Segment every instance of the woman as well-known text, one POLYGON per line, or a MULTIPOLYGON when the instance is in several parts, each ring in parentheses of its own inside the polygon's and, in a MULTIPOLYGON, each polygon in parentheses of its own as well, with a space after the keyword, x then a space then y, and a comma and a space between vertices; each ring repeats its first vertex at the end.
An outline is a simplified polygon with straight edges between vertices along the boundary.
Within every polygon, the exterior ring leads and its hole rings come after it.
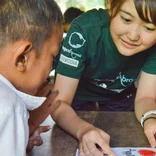
MULTIPOLYGON (((88 101, 99 103, 100 110, 109 111, 134 111, 134 103, 135 91, 134 83, 141 70, 141 76, 135 102, 137 118, 140 120, 142 114, 156 106, 155 98, 156 100, 156 49, 156 0, 113 0, 111 4, 110 10, 93 10, 83 14, 73 22, 66 37, 63 42, 60 57, 56 71, 57 75, 54 89, 59 90, 59 95, 57 98, 68 104, 61 104, 58 109, 52 113, 52 116, 58 125, 78 139, 80 142, 80 155, 101 155, 105 153, 111 156, 115 155, 109 146, 110 138, 108 134, 79 118, 76 114, 71 105, 83 104, 84 106, 88 101), (103 149, 99 151, 96 147, 96 143, 103 149)), ((155 133, 150 131, 147 136, 154 136, 155 133)), ((155 148, 156 142, 150 145, 155 148)), ((151 143, 150 138, 149 141, 151 143)))

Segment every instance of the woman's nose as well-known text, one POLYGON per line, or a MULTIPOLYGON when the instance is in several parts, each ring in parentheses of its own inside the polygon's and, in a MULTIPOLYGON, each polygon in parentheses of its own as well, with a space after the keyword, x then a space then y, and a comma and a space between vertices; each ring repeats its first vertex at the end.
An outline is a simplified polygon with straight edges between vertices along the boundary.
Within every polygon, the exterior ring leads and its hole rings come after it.
POLYGON ((132 29, 130 29, 127 34, 127 37, 130 39, 128 40, 134 41, 138 41, 140 38, 140 28, 136 27, 138 28, 132 29))

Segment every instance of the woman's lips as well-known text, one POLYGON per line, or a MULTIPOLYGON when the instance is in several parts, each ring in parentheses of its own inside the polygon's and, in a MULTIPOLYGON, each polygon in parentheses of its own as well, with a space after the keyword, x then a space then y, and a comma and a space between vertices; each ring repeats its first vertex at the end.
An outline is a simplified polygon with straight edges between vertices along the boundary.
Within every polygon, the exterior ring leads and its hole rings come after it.
POLYGON ((121 40, 122 42, 125 47, 130 48, 132 49, 138 47, 136 46, 140 46, 138 44, 130 43, 122 39, 121 40))

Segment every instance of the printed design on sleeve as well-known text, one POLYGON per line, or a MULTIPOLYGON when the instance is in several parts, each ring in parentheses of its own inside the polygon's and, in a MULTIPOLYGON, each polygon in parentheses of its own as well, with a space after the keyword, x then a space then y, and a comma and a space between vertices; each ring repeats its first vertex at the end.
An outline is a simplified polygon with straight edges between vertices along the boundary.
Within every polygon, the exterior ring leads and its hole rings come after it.
POLYGON ((65 56, 66 55, 61 54, 60 57, 60 61, 65 64, 75 67, 78 67, 79 61, 65 56))
POLYGON ((77 49, 83 47, 86 41, 83 36, 83 35, 78 32, 75 32, 71 33, 71 34, 69 38, 68 44, 73 48, 77 49), (73 42, 77 41, 76 42, 76 43, 73 42))
POLYGON ((80 62, 81 57, 82 59, 82 54, 76 52, 76 49, 78 49, 84 46, 84 45, 86 41, 82 35, 83 34, 81 34, 78 32, 74 32, 70 34, 69 38, 68 43, 70 45, 70 49, 69 46, 65 46, 64 44, 62 47, 62 52, 63 52, 60 56, 60 60, 59 58, 60 62, 61 62, 67 65, 77 68, 80 62))
POLYGON ((82 57, 82 54, 78 54, 72 51, 72 49, 69 49, 64 46, 62 46, 63 53, 64 52, 70 54, 70 55, 72 59, 76 59, 77 57, 80 58, 82 57))

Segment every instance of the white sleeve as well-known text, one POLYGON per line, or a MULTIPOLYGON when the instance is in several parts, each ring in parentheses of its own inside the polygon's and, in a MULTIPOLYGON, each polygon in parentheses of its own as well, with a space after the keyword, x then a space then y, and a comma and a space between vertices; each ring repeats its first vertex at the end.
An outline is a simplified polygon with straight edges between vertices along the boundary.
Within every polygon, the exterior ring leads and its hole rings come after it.
POLYGON ((26 154, 26 142, 25 127, 24 120, 22 114, 23 113, 19 111, 19 114, 16 109, 20 109, 18 108, 14 108, 11 101, 9 99, 1 99, 0 104, 0 155, 5 156, 25 156, 26 154), (8 102, 10 101, 10 103, 8 102))

